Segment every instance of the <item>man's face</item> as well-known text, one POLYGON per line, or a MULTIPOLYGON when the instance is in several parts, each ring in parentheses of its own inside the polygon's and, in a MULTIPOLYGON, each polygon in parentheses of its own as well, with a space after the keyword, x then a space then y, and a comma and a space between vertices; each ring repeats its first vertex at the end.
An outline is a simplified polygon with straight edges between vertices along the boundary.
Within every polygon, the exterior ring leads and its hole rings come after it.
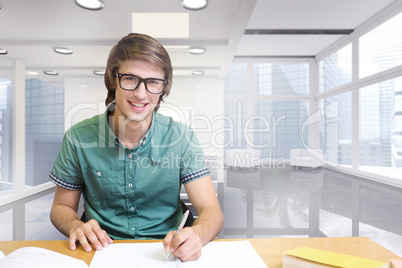
MULTIPOLYGON (((142 122, 143 123, 151 123, 152 119, 152 112, 155 108, 160 97, 160 94, 151 94, 146 89, 144 83, 141 83, 138 88, 132 91, 128 91, 121 88, 119 84, 119 78, 116 76, 116 103, 115 116, 123 116, 119 120, 142 122)), ((143 60, 135 59, 131 59, 123 62, 118 70, 118 74, 128 74, 135 75, 142 78, 155 78, 164 79, 164 73, 162 69, 151 63, 143 60)))

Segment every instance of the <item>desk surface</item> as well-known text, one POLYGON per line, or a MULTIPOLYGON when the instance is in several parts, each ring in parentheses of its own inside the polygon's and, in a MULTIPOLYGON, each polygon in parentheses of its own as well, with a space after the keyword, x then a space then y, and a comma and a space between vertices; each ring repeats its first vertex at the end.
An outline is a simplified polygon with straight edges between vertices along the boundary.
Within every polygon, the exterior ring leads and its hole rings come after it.
MULTIPOLYGON (((333 238, 260 238, 246 239, 250 241, 257 252, 265 262, 269 268, 278 268, 282 267, 282 257, 284 251, 300 247, 305 246, 347 254, 388 262, 390 258, 401 259, 400 257, 366 237, 335 237, 333 238)), ((89 265, 95 252, 87 253, 79 246, 76 251, 69 250, 68 241, 64 240, 58 240, 56 241, 0 241, 0 250, 6 255, 15 250, 22 247, 32 246, 44 248, 59 252, 69 256, 84 260, 89 265)), ((114 243, 137 243, 159 242, 162 240, 115 240, 114 243)), ((234 241, 243 239, 219 239, 219 241, 234 241)))

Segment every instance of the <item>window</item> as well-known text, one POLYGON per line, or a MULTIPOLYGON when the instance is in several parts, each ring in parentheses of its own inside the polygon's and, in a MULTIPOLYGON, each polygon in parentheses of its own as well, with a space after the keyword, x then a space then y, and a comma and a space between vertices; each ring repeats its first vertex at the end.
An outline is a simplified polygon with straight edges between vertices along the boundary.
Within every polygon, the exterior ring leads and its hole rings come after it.
POLYGON ((266 95, 293 95, 308 94, 309 90, 308 75, 309 68, 307 63, 256 63, 254 66, 254 88, 255 94, 266 95))
POLYGON ((231 66, 225 81, 225 115, 231 120, 225 123, 225 128, 232 130, 225 133, 225 150, 238 149, 250 149, 259 150, 262 160, 284 160, 289 158, 290 149, 301 148, 304 142, 308 144, 308 127, 303 131, 303 123, 308 119, 308 102, 304 96, 308 94, 309 82, 309 66, 308 62, 298 63, 265 63, 248 61, 247 63, 236 63, 231 66), (290 100, 286 97, 280 95, 294 95, 296 100, 290 100), (271 96, 279 96, 272 100, 271 96))
POLYGON ((53 86, 43 81, 36 79, 28 79, 26 82, 26 169, 26 180, 25 182, 27 186, 35 186, 48 181, 48 177, 61 145, 64 134, 64 88, 53 86))
POLYGON ((362 78, 391 68, 402 64, 402 33, 401 29, 402 21, 402 13, 399 14, 371 31, 360 38, 359 45, 359 68, 360 72, 359 76, 362 78))
POLYGON ((350 91, 342 94, 326 98, 320 101, 320 110, 322 114, 320 124, 320 147, 324 154, 324 160, 330 163, 337 164, 351 165, 351 159, 350 157, 352 149, 352 119, 351 115, 352 111, 352 95, 350 91))
POLYGON ((13 132, 12 117, 12 81, 9 79, 0 79, 0 135, 1 139, 0 146, 0 159, 1 163, 0 170, 0 196, 10 193, 12 189, 12 136, 13 132))
POLYGON ((253 127, 256 131, 254 134, 254 148, 260 149, 260 156, 272 159, 282 158, 285 159, 289 159, 291 149, 303 147, 302 134, 305 135, 304 140, 308 145, 308 128, 304 130, 304 134, 302 130, 303 124, 308 118, 308 101, 275 101, 255 100, 254 105, 254 111, 255 117, 253 120, 254 125, 253 127))
POLYGON ((319 75, 320 83, 320 92, 321 92, 335 88, 350 82, 352 81, 352 48, 351 43, 326 58, 320 61, 319 63, 320 77, 319 75))
POLYGON ((385 81, 362 88, 360 88, 359 95, 359 112, 360 116, 359 129, 359 146, 368 148, 364 154, 360 154, 359 163, 364 166, 402 167, 401 159, 398 155, 391 152, 401 152, 402 148, 398 142, 401 136, 397 122, 401 120, 399 109, 392 105, 398 102, 399 95, 398 93, 400 89, 396 86, 402 84, 402 77, 394 79, 385 81))

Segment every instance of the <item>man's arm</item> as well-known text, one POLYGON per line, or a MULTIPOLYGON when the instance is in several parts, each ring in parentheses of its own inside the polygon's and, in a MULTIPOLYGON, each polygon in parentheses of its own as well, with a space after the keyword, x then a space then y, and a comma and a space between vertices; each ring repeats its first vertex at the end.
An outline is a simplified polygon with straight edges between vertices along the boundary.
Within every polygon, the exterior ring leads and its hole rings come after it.
POLYGON ((175 231, 169 232, 163 241, 166 252, 172 251, 173 255, 180 258, 184 261, 198 259, 201 255, 201 251, 202 247, 212 240, 220 231, 223 227, 224 223, 224 217, 218 201, 216 195, 215 189, 209 175, 185 184, 185 188, 190 200, 198 215, 197 219, 191 227, 184 228, 176 237, 172 242, 175 231))
POLYGON ((84 250, 88 252, 92 251, 92 248, 89 243, 90 243, 98 250, 100 250, 113 242, 104 230, 101 229, 97 221, 91 220, 86 223, 81 221, 77 213, 79 201, 81 195, 81 191, 74 191, 63 188, 57 185, 50 215, 51 220, 53 224, 58 230, 69 238, 70 249, 75 251, 77 240, 83 246, 84 250))

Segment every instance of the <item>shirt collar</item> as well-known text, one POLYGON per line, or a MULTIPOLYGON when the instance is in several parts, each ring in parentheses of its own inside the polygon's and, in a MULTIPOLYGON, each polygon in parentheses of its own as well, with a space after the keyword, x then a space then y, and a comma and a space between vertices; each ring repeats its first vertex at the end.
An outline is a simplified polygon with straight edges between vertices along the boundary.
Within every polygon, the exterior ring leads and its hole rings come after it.
MULTIPOLYGON (((101 126, 105 128, 107 137, 106 138, 109 142, 110 145, 114 144, 115 146, 119 146, 120 143, 123 146, 110 128, 108 121, 109 112, 113 112, 115 109, 115 102, 112 102, 106 109, 104 113, 102 114, 103 118, 100 120, 101 126)), ((145 134, 141 139, 138 145, 132 149, 138 149, 139 147, 143 147, 149 144, 153 135, 155 128, 156 114, 153 110, 152 115, 152 120, 151 125, 147 132, 145 134)))

